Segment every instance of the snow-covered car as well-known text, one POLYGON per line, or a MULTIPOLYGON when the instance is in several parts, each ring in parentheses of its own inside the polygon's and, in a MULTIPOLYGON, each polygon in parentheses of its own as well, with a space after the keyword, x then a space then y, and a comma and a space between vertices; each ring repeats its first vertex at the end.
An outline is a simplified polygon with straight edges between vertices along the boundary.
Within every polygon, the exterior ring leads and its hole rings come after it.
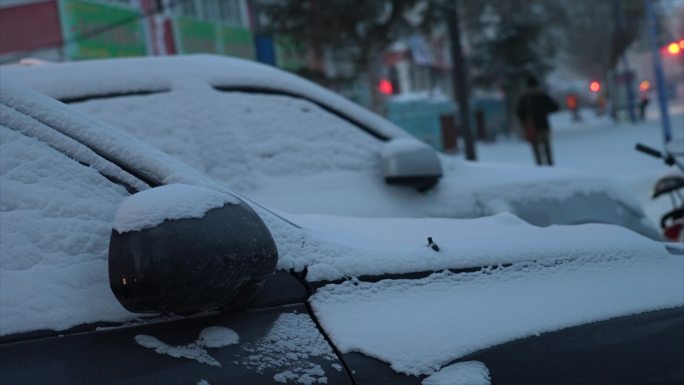
POLYGON ((293 213, 377 217, 425 217, 472 218, 509 212, 534 225, 593 223, 619 224, 655 239, 661 238, 656 228, 646 217, 636 197, 616 181, 559 168, 518 167, 500 164, 476 164, 436 153, 390 122, 334 93, 292 74, 259 63, 219 56, 200 55, 192 56, 154 57, 24 65, 0 66, 1 77, 20 82, 126 131, 230 186, 233 190, 271 207, 293 213), (441 174, 440 182, 426 193, 384 182, 407 183, 422 190, 432 186, 441 174))
POLYGON ((538 384, 561 383, 680 384, 684 379, 684 275, 684 257, 669 253, 664 245, 619 226, 599 224, 535 227, 508 213, 477 219, 363 218, 288 214, 245 202, 221 184, 158 149, 37 92, 3 80, 0 95, 0 383, 17 384, 460 384, 538 384))

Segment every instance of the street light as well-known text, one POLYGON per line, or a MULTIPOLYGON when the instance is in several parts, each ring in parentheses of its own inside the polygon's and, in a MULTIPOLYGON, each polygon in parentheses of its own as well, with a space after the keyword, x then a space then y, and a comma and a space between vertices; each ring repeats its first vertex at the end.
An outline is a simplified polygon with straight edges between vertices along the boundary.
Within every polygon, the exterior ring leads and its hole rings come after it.
POLYGON ((678 43, 672 42, 667 46, 667 50, 669 54, 674 55, 678 55, 681 51, 682 49, 678 43))

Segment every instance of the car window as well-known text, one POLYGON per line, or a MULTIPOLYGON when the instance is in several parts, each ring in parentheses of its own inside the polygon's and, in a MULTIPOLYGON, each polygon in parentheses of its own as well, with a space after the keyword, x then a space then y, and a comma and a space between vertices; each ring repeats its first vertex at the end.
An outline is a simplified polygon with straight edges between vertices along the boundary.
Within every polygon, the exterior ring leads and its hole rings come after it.
POLYGON ((43 329, 59 330, 87 322, 122 319, 126 313, 110 292, 108 283, 107 260, 108 243, 113 219, 118 206, 130 193, 123 184, 115 183, 95 168, 71 158, 45 142, 27 135, 12 125, 19 121, 7 119, 0 126, 0 306, 4 311, 0 319, 0 335, 43 329), (106 299, 93 301, 97 296, 106 299))
POLYGON ((341 110, 339 106, 332 106, 314 98, 293 92, 256 86, 227 86, 215 85, 212 87, 216 90, 226 92, 242 92, 252 94, 287 96, 296 99, 309 101, 327 112, 340 118, 346 121, 356 128, 364 131, 370 135, 380 140, 387 141, 392 138, 385 134, 376 130, 377 129, 361 122, 348 113, 341 110))
POLYGON ((238 190, 247 191, 259 183, 260 177, 297 176, 303 177, 335 171, 352 173, 357 172, 379 172, 379 153, 384 143, 351 123, 311 102, 293 96, 219 91, 206 87, 197 87, 159 94, 92 100, 71 105, 116 127, 125 130, 238 190))

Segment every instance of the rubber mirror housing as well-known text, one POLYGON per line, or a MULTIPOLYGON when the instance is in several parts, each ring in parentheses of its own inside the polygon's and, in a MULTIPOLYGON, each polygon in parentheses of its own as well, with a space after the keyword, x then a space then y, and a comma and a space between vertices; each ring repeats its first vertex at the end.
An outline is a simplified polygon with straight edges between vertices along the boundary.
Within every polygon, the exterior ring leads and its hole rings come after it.
POLYGON ((175 313, 184 314, 207 310, 241 307, 257 294, 266 279, 274 274, 278 258, 277 248, 269 230, 259 216, 246 203, 242 202, 210 210, 201 218, 167 220, 151 228, 121 233, 114 229, 111 234, 109 252, 109 279, 111 289, 120 303, 129 311, 139 313, 175 313))

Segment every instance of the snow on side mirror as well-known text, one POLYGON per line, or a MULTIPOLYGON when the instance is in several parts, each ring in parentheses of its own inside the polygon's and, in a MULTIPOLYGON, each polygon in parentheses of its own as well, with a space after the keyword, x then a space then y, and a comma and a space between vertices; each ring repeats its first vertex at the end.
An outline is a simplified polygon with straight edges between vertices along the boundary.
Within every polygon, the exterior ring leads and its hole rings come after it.
POLYGON ((278 257, 275 243, 266 225, 248 205, 231 195, 206 188, 179 184, 172 184, 140 192, 129 197, 121 204, 116 215, 109 246, 109 277, 111 289, 120 303, 129 311, 141 313, 184 313, 243 305, 256 294, 266 279, 274 273, 278 257))
POLYGON ((385 144, 382 153, 382 168, 386 183, 392 185, 400 185, 413 187, 421 191, 426 191, 437 184, 442 175, 442 169, 440 160, 436 152, 426 144, 414 139, 401 138, 393 139, 385 144))

